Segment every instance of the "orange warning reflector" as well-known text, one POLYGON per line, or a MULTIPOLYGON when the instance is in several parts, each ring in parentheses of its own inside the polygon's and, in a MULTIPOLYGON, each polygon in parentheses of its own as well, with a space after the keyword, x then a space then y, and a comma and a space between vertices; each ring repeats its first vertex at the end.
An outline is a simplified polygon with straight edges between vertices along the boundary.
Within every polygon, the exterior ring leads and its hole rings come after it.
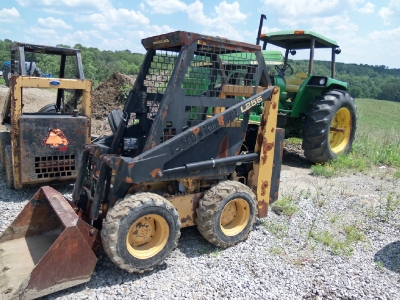
POLYGON ((294 30, 294 34, 304 34, 304 30, 296 30, 295 32, 294 30))
POLYGON ((260 34, 260 37, 265 37, 267 35, 265 34, 260 34))
POLYGON ((49 129, 49 131, 43 141, 42 146, 48 145, 51 148, 57 148, 61 151, 66 151, 68 147, 67 147, 69 143, 67 139, 63 133, 60 129, 56 128, 57 129, 49 129))

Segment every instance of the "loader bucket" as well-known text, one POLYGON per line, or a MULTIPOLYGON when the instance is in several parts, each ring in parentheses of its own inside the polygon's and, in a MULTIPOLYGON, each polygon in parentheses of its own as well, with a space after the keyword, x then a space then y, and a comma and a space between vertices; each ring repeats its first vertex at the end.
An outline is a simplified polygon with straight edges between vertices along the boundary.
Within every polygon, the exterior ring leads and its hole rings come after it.
POLYGON ((97 230, 80 219, 66 199, 59 192, 47 186, 39 189, 17 217, 0 237, 0 299, 32 299, 80 284, 89 281, 97 260, 92 248, 96 239, 97 230))

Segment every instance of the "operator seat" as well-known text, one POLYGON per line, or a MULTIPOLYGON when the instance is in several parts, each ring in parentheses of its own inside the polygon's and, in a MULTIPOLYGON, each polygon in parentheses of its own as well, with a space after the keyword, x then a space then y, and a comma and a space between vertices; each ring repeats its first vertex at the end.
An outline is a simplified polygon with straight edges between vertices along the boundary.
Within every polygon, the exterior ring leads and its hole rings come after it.
POLYGON ((288 92, 293 93, 297 93, 301 84, 303 83, 308 76, 307 74, 303 72, 299 72, 298 74, 297 72, 294 78, 287 78, 286 81, 286 87, 285 91, 288 92))

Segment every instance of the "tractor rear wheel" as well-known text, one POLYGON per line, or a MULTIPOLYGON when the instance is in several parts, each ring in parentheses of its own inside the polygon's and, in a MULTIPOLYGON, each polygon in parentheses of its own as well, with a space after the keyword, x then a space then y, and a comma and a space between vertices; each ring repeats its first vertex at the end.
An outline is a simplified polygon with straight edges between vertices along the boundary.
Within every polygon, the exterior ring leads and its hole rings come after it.
POLYGON ((0 170, 3 171, 5 170, 5 147, 9 145, 11 145, 11 141, 10 132, 6 131, 2 131, 1 133, 0 131, 0 170))
POLYGON ((206 192, 204 196, 200 201, 197 211, 197 217, 196 221, 198 229, 203 237, 211 243, 219 247, 225 248, 236 244, 246 239, 253 227, 255 220, 257 208, 257 202, 254 194, 251 189, 239 182, 233 181, 223 181, 206 192))
POLYGON ((131 273, 134 272, 141 273, 152 270, 156 266, 162 264, 164 260, 178 244, 181 223, 177 212, 172 204, 164 198, 156 194, 150 193, 139 193, 141 194, 130 195, 119 201, 109 210, 101 231, 102 242, 105 251, 111 260, 119 267, 131 273))
POLYGON ((346 92, 341 90, 332 90, 316 97, 314 101, 310 103, 309 109, 305 114, 302 125, 302 147, 306 158, 315 163, 324 163, 336 157, 340 154, 346 154, 350 152, 355 137, 356 125, 356 107, 354 103, 354 99, 346 92))
POLYGON ((9 68, 3 71, 3 78, 5 81, 6 86, 9 87, 10 85, 11 73, 11 69, 9 68))
POLYGON ((14 189, 14 176, 13 172, 12 155, 12 150, 11 145, 9 145, 5 147, 5 168, 6 186, 10 189, 14 189))

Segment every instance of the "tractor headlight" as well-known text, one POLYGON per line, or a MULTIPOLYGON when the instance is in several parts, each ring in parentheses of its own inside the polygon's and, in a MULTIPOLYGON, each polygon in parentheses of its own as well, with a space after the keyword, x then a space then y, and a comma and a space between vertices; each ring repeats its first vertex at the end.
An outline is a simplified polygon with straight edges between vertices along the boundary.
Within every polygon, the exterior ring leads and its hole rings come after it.
POLYGON ((319 83, 322 87, 323 84, 324 86, 326 82, 325 78, 321 78, 319 82, 319 83))

